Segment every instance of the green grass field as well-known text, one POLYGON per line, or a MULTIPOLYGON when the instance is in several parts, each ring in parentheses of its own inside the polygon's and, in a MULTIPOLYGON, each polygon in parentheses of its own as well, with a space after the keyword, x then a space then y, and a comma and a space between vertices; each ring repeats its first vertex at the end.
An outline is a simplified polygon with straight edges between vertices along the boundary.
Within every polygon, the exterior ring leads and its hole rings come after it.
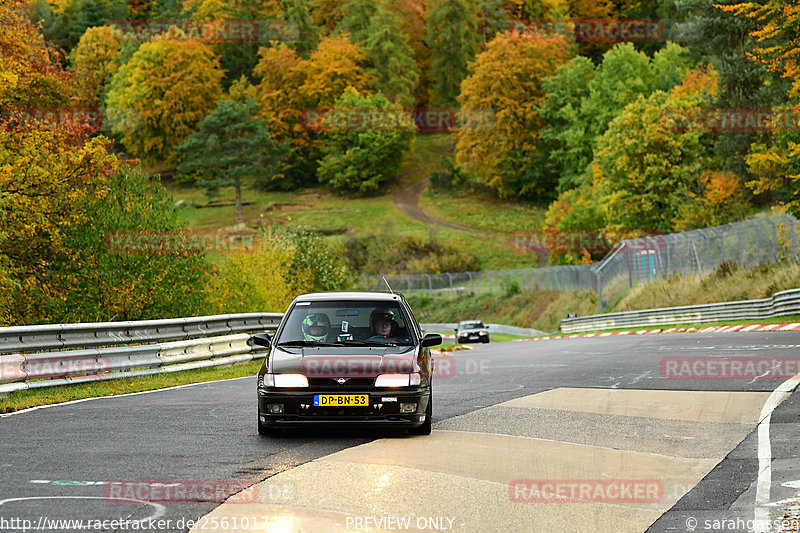
MULTIPOLYGON (((538 227, 543 216, 543 209, 516 202, 506 202, 485 197, 478 201, 466 191, 453 196, 425 192, 420 204, 433 215, 456 225, 494 232, 490 234, 479 234, 416 221, 403 214, 395 204, 395 195, 405 187, 439 169, 441 156, 452 148, 448 134, 418 136, 406 157, 396 181, 390 185, 385 194, 370 197, 334 194, 322 185, 292 192, 268 191, 243 188, 243 225, 247 228, 271 227, 318 232, 335 242, 342 242, 346 236, 365 236, 380 228, 387 229, 397 236, 411 234, 422 236, 433 235, 439 240, 469 252, 477 258, 480 270, 538 267, 538 256, 515 252, 510 245, 506 224, 511 229, 528 229, 538 227)), ((165 182, 165 186, 177 202, 180 219, 193 231, 206 231, 242 229, 235 221, 234 188, 223 188, 211 202, 201 189, 165 182)))

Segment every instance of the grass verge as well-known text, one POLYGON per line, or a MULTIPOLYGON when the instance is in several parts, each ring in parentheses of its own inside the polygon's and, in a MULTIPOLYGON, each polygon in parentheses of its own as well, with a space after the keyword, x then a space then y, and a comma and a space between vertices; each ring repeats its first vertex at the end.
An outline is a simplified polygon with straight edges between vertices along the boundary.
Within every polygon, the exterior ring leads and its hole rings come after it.
MULTIPOLYGON (((321 185, 291 192, 257 190, 249 187, 243 187, 243 225, 235 224, 234 188, 230 187, 221 189, 212 203, 201 189, 181 186, 168 182, 163 183, 176 203, 180 219, 192 231, 212 231, 275 226, 289 230, 303 230, 320 233, 332 242, 343 243, 347 236, 363 237, 374 233, 377 228, 386 228, 397 236, 414 235, 425 237, 429 235, 469 252, 477 258, 480 270, 490 270, 538 266, 538 256, 518 252, 509 246, 508 231, 484 235, 416 221, 403 214, 395 204, 396 194, 405 187, 426 177, 439 168, 441 155, 449 150, 453 140, 447 134, 418 136, 404 160, 396 179, 382 196, 337 195, 321 185)), ((448 198, 444 195, 440 197, 446 212, 445 218, 463 226, 478 229, 488 226, 500 229, 503 224, 524 219, 529 221, 517 229, 538 226, 543 210, 539 208, 527 208, 521 203, 485 198, 477 203, 468 195, 448 198)))
POLYGON ((256 375, 262 361, 261 357, 253 361, 225 367, 216 367, 153 375, 82 383, 38 389, 14 391, 4 398, 0 399, 0 413, 8 413, 32 407, 59 403, 88 398, 112 396, 166 388, 182 385, 256 375))

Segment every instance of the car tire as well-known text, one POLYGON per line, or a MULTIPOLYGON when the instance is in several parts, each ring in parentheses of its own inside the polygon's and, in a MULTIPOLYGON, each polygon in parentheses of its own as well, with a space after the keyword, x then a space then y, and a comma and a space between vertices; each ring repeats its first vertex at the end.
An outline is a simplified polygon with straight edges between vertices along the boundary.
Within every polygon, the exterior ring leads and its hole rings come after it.
POLYGON ((424 423, 418 427, 410 429, 409 433, 413 435, 430 435, 432 430, 432 394, 429 399, 427 408, 426 409, 426 418, 424 423))
POLYGON ((489 343, 490 341, 491 340, 487 337, 483 342, 484 343, 489 343))

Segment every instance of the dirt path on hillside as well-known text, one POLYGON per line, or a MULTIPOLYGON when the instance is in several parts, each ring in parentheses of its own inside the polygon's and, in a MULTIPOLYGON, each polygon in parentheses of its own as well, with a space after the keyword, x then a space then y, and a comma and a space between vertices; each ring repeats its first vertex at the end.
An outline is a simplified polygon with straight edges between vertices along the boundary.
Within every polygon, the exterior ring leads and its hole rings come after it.
POLYGON ((400 211, 407 216, 420 222, 477 234, 493 234, 490 232, 465 227, 450 223, 434 217, 423 210, 419 203, 420 196, 430 181, 424 178, 413 183, 397 192, 395 196, 395 204, 400 211))

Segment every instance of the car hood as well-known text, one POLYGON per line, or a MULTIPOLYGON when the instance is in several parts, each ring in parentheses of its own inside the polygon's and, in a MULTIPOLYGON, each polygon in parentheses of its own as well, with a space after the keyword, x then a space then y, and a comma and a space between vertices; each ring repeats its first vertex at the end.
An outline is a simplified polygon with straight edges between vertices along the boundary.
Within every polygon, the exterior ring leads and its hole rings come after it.
POLYGON ((295 348, 287 349, 275 348, 271 354, 270 371, 274 373, 302 373, 310 378, 319 377, 366 377, 374 378, 380 374, 395 373, 411 373, 419 370, 414 347, 400 347, 321 347, 295 348))

